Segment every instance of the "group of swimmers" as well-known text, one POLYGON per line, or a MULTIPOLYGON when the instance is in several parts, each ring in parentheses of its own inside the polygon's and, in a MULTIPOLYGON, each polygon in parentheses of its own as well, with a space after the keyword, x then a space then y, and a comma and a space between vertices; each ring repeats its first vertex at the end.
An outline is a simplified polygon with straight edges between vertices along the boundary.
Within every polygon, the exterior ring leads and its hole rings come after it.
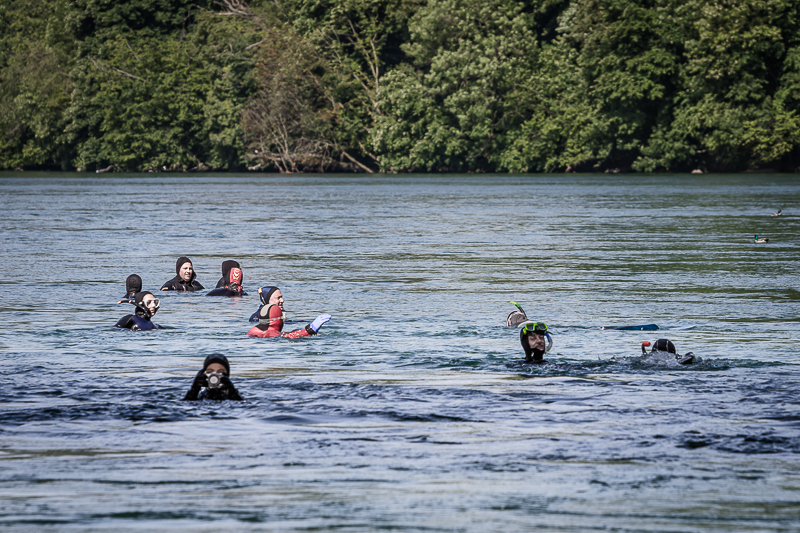
MULTIPOLYGON (((285 316, 283 295, 277 286, 266 286, 258 289, 261 305, 250 317, 249 322, 257 322, 246 334, 252 337, 282 337, 292 339, 316 335, 321 327, 331 319, 331 314, 322 314, 304 327, 290 332, 283 332, 285 316)), ((230 379, 230 364, 223 354, 211 354, 205 360, 202 368, 195 377, 184 400, 242 400, 230 379)), ((126 295, 119 303, 129 303, 135 306, 134 313, 126 315, 118 320, 114 327, 138 331, 164 329, 151 321, 160 307, 160 300, 150 292, 142 290, 142 278, 133 273, 126 280, 126 295)), ((214 289, 206 295, 235 297, 248 295, 242 288, 243 272, 239 263, 232 260, 222 262, 222 276, 214 289)), ((197 280, 190 258, 180 257, 176 263, 176 276, 160 287, 162 291, 194 292, 205 288, 197 280)))
MULTIPOLYGON (((331 314, 322 314, 304 327, 287 333, 282 332, 285 320, 284 297, 277 286, 266 286, 258 289, 261 305, 249 318, 249 322, 257 322, 246 334, 252 337, 280 337, 292 339, 316 335, 321 327, 331 319, 331 314)), ((223 354, 211 354, 205 360, 202 368, 196 375, 184 400, 241 400, 242 398, 230 379, 230 363, 223 354)), ((153 323, 152 318, 160 308, 160 300, 148 291, 142 291, 142 278, 133 273, 126 280, 126 295, 119 303, 127 302, 135 306, 134 314, 128 314, 119 319, 115 326, 136 331, 162 329, 160 325, 153 323)), ((511 302, 518 308, 507 316, 506 326, 520 327, 520 342, 524 351, 526 364, 542 364, 547 362, 543 357, 554 345, 546 323, 529 320, 524 310, 516 302, 511 302)), ((215 287, 206 296, 220 296, 237 297, 248 294, 242 289, 243 272, 239 263, 232 260, 222 262, 222 276, 215 287)), ((176 276, 165 283, 160 290, 168 291, 192 292, 205 289, 197 280, 191 259, 181 256, 176 263, 176 276)), ((653 344, 651 352, 662 352, 674 355, 680 364, 689 364, 696 361, 692 352, 684 355, 677 354, 674 344, 667 339, 659 339, 653 344)), ((642 345, 642 352, 647 353, 646 348, 651 342, 645 341, 642 345)))
MULTIPOLYGON (((547 362, 543 356, 552 349, 553 342, 548 330, 547 324, 529 320, 525 312, 520 305, 515 302, 509 302, 516 306, 517 310, 510 312, 506 319, 506 325, 512 327, 520 327, 520 342, 525 353, 525 364, 543 364, 547 362)), ((678 363, 684 365, 695 363, 699 360, 692 352, 678 354, 673 343, 667 339, 657 339, 652 345, 649 341, 644 341, 641 346, 642 354, 648 354, 646 347, 651 347, 651 354, 665 353, 673 356, 678 363)))

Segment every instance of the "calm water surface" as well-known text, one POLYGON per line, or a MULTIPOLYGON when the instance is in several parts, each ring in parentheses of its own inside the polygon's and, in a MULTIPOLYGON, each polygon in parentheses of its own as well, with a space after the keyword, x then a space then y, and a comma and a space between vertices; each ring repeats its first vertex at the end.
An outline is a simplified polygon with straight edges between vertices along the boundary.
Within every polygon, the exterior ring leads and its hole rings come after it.
POLYGON ((20 173, 0 175, 0 249, 6 267, 0 285, 0 525, 9 529, 39 531, 239 531, 570 531, 747 532, 800 531, 800 414, 798 351, 800 312, 800 178, 796 176, 404 176, 400 177, 225 175, 110 176, 20 173), (175 259, 191 256, 201 284, 213 288, 226 258, 241 262, 248 296, 232 300, 163 292, 157 332, 118 331, 111 326, 132 307, 118 304, 128 274, 138 273, 153 292, 174 275, 175 259), (247 318, 257 307, 257 287, 280 285, 295 328, 325 311, 334 316, 317 337, 295 340, 246 338, 247 318), (225 352, 244 402, 189 403, 180 401, 207 353, 225 352), (531 317, 548 322, 555 343, 546 366, 523 366, 517 330, 503 327, 512 299, 522 304, 531 317), (704 361, 684 368, 667 359, 641 356, 640 343, 668 336, 681 352, 693 351, 704 361), (646 323, 692 329, 658 332, 603 331, 598 326, 646 323), (772 239, 766 246, 753 244, 754 234, 772 239))

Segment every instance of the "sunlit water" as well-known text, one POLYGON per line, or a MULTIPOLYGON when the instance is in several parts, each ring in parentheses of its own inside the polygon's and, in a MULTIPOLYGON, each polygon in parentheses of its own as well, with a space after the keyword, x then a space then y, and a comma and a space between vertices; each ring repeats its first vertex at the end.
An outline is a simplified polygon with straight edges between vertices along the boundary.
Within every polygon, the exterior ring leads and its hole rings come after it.
POLYGON ((800 410, 798 371, 800 180, 795 176, 288 176, 110 176, 19 173, 0 176, 0 248, 5 265, 0 287, 0 525, 17 530, 504 531, 799 531, 800 524, 800 410), (111 326, 133 307, 119 304, 127 275, 137 272, 153 292, 174 275, 175 259, 183 254, 192 258, 200 282, 212 289, 227 258, 242 263, 247 296, 238 300, 162 292, 157 332, 119 331, 111 326), (295 328, 325 311, 334 316, 317 337, 296 340, 247 338, 248 316, 257 308, 257 287, 280 285, 295 328), (180 401, 205 356, 211 352, 226 353, 244 402, 194 403, 180 401), (503 326, 513 299, 532 317, 549 323, 555 344, 542 367, 522 366, 518 330, 503 326), (668 336, 682 353, 692 351, 704 361, 684 367, 667 358, 641 356, 640 343, 668 336), (653 332, 598 330, 600 326, 649 323, 692 330, 653 332), (770 237, 770 244, 754 244, 754 234, 770 237))

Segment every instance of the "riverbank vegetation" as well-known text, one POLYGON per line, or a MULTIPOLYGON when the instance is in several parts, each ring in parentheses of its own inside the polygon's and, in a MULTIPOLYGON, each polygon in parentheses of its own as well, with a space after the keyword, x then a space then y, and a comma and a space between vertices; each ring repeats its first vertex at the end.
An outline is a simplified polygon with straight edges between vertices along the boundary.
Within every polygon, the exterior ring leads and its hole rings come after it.
POLYGON ((254 170, 290 172, 342 171, 423 172, 705 171, 798 170, 800 159, 800 8, 794 0, 343 0, 40 0, 6 0, 0 7, 0 168, 124 171, 254 170))

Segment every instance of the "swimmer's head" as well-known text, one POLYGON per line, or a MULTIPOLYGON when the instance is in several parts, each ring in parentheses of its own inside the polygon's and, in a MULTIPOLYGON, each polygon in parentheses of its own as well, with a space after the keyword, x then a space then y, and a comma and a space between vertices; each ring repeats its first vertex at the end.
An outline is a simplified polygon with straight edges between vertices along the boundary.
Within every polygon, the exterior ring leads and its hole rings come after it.
POLYGON ((182 280, 187 281, 191 281, 194 275, 193 267, 192 263, 190 259, 186 257, 179 257, 176 263, 176 273, 182 280))
POLYGON ((215 353, 207 356, 203 364, 203 372, 217 372, 224 371, 225 375, 230 375, 230 366, 229 362, 225 356, 221 354, 215 353))
POLYGON ((527 321, 527 317, 524 312, 519 310, 515 310, 508 314, 506 321, 506 325, 512 327, 516 327, 522 324, 527 321))
POLYGON ((223 282, 227 288, 235 292, 243 292, 241 287, 243 279, 243 273, 238 262, 231 260, 227 260, 222 263, 223 282))
POLYGON ((233 268, 241 268, 240 264, 236 261, 232 260, 227 260, 222 262, 222 277, 227 281, 229 271, 233 268))
POLYGON ((149 319, 155 315, 160 305, 160 300, 154 297, 154 295, 148 291, 143 291, 141 292, 137 292, 134 296, 134 303, 136 307, 136 315, 149 319))
POLYGON ((142 281, 141 277, 135 274, 129 275, 126 280, 126 298, 133 298, 136 293, 141 291, 142 287, 142 281))
POLYGON ((546 324, 542 323, 529 323, 524 325, 520 331, 520 341, 526 356, 526 362, 543 362, 543 356, 547 350, 546 342, 547 328, 546 324))
POLYGON ((657 339, 654 343, 651 351, 660 351, 669 353, 676 354, 676 349, 673 343, 667 339, 657 339))
POLYGON ((275 302, 270 302, 271 296, 276 292, 280 292, 278 288, 274 286, 266 286, 258 289, 258 291, 262 305, 267 305, 271 303, 277 303, 275 302))
POLYGON ((283 327, 283 321, 285 316, 280 306, 276 304, 264 305, 259 311, 259 324, 262 325, 267 326, 271 329, 276 329, 281 331, 283 327))

